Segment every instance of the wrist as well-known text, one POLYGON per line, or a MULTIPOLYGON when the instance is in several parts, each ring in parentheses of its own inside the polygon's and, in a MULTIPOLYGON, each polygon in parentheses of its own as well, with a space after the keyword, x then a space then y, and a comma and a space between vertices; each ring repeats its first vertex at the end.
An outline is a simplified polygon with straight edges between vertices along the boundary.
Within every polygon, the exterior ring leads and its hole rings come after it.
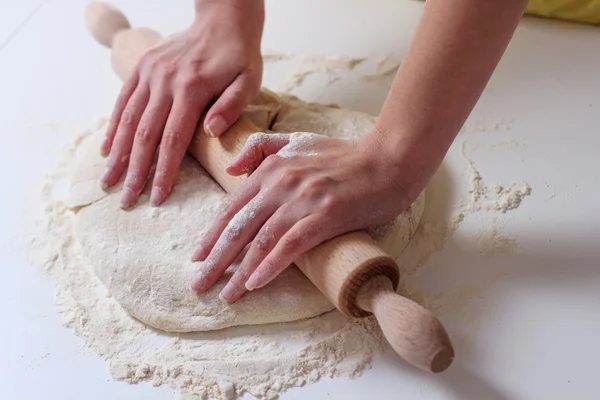
POLYGON ((263 29, 265 16, 264 11, 264 0, 195 0, 195 17, 192 25, 192 29, 202 30, 207 24, 210 25, 234 28, 233 30, 239 33, 246 43, 251 47, 256 47, 260 53, 260 45, 263 29))
POLYGON ((409 130, 402 127, 389 128, 376 125, 375 129, 363 138, 373 156, 383 161, 390 176, 398 186, 402 188, 411 201, 415 199, 425 187, 440 165, 449 147, 438 136, 428 131, 421 131, 409 130))
POLYGON ((244 15, 246 19, 252 21, 253 23, 262 25, 264 21, 264 0, 195 0, 195 7, 196 19, 207 11, 216 9, 226 13, 231 13, 231 12, 244 15))

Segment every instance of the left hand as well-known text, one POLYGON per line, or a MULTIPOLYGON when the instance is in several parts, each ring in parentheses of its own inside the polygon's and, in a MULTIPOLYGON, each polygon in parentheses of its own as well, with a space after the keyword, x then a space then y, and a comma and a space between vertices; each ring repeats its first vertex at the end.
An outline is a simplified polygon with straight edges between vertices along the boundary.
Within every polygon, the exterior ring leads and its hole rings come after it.
POLYGON ((345 233, 363 229, 390 221, 406 209, 419 194, 425 183, 397 178, 402 175, 398 165, 377 141, 375 133, 356 140, 342 140, 309 133, 283 134, 258 134, 252 135, 238 156, 227 169, 228 174, 236 176, 251 172, 250 176, 233 194, 202 240, 192 260, 204 262, 191 284, 194 291, 203 292, 212 287, 248 244, 249 248, 239 267, 219 296, 229 303, 236 302, 246 291, 264 287, 300 255, 327 240, 345 233), (412 183, 407 186, 399 180, 412 183))

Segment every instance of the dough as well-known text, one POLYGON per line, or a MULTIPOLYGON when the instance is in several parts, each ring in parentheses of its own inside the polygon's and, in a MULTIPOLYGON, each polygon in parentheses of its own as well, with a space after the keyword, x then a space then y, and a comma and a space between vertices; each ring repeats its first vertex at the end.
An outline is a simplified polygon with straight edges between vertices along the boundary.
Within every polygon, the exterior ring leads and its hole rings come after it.
MULTIPOLYGON (((219 300, 218 294, 238 265, 233 265, 211 290, 200 295, 190 289, 189 284, 198 266, 190 262, 190 258, 202 234, 209 226, 225 198, 225 193, 192 158, 186 156, 174 190, 163 206, 156 208, 150 207, 148 189, 144 192, 137 206, 127 212, 119 208, 119 186, 106 193, 99 188, 98 179, 104 168, 104 161, 97 151, 106 126, 101 126, 80 147, 71 183, 70 205, 75 212, 75 237, 88 257, 96 273, 122 307, 131 315, 145 323, 161 330, 179 332, 214 330, 239 325, 260 324, 290 321, 312 317, 334 309, 328 301, 296 267, 287 268, 278 278, 264 288, 250 292, 233 305, 228 306, 219 300)), ((369 131, 374 123, 374 118, 365 114, 324 105, 308 104, 289 96, 279 97, 265 90, 256 102, 248 107, 246 113, 260 129, 281 132, 309 131, 342 138, 353 138, 369 131)), ((417 201, 392 224, 375 228, 370 233, 393 255, 397 255, 403 250, 417 226, 423 210, 424 198, 422 194, 417 201)))

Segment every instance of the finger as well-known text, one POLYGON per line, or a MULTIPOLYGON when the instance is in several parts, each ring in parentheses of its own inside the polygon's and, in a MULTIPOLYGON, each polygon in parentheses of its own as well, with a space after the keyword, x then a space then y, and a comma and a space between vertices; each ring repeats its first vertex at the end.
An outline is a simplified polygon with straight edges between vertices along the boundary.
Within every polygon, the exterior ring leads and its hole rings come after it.
POLYGON ((206 105, 201 102, 193 101, 189 97, 181 96, 177 96, 170 111, 160 145, 158 161, 154 178, 150 201, 153 206, 157 206, 163 203, 168 196, 173 186, 182 161, 195 130, 199 119, 199 111, 206 105))
POLYGON ((217 241, 234 216, 259 193, 260 187, 257 177, 250 177, 232 194, 228 198, 219 214, 215 219, 210 228, 204 235, 197 249, 192 257, 192 262, 204 261, 211 252, 217 241))
POLYGON ((302 254, 318 245, 329 238, 321 227, 321 217, 313 215, 305 218, 300 221, 293 227, 280 239, 275 247, 255 270, 245 284, 247 290, 249 291, 263 287, 275 278, 278 274, 292 263, 302 254))
POLYGON ((239 117, 244 109, 257 95, 259 90, 259 86, 253 78, 247 73, 242 73, 228 86, 207 113, 204 129, 211 137, 218 137, 224 133, 239 117))
POLYGON ((265 258, 273 249, 281 238, 304 216, 295 215, 291 207, 282 206, 276 211, 262 227, 254 239, 237 271, 233 275, 230 280, 220 293, 220 297, 227 302, 231 304, 238 300, 247 291, 245 284, 249 277, 265 258))
POLYGON ((159 90, 152 94, 150 101, 143 114, 134 136, 133 145, 127 174, 122 191, 121 200, 121 208, 128 208, 134 205, 137 201, 146 183, 155 155, 157 146, 159 145, 161 134, 164 128, 172 102, 168 95, 159 90))
POLYGON ((139 74, 135 70, 122 87, 111 116, 104 140, 101 145, 101 154, 106 157, 110 152, 123 112, 135 90, 139 81, 139 74))
POLYGON ((208 290, 219 278, 225 271, 236 259, 240 253, 253 238, 263 225, 277 209, 277 204, 261 193, 259 193, 231 219, 216 243, 201 269, 193 279, 191 285, 192 289, 201 292, 208 290))
POLYGON ((263 161, 268 156, 276 153, 288 144, 290 135, 286 134, 270 134, 259 132, 250 135, 240 152, 226 168, 226 172, 234 176, 238 176, 247 173, 253 172, 263 161))
POLYGON ((105 188, 110 187, 117 183, 126 168, 128 164, 133 142, 134 135, 142 115, 148 103, 150 93, 147 87, 141 88, 139 86, 129 100, 121 117, 119 124, 109 156, 107 160, 106 168, 101 179, 102 186, 105 188))

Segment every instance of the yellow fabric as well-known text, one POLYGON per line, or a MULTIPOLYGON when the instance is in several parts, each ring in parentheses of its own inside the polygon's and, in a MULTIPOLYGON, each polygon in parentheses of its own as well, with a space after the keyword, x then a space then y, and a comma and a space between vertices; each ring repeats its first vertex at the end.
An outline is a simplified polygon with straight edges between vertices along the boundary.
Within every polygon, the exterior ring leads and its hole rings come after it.
POLYGON ((530 0, 526 10, 526 14, 578 22, 590 24, 600 24, 600 0, 530 0))

